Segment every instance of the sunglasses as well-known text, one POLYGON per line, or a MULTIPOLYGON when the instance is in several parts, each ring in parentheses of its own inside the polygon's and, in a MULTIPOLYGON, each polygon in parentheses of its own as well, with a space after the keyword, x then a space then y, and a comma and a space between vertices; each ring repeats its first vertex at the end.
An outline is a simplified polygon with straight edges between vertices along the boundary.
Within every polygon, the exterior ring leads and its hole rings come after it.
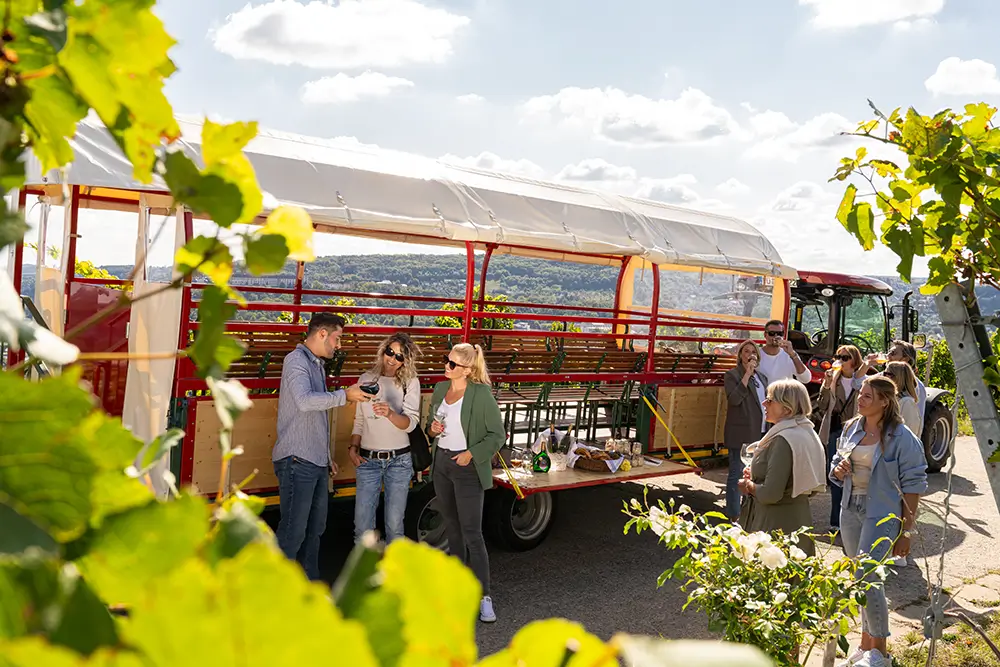
POLYGON ((405 359, 404 355, 399 353, 395 353, 391 348, 387 347, 384 351, 384 355, 387 357, 395 358, 398 362, 402 363, 405 359))
POLYGON ((467 368, 467 366, 458 363, 451 360, 449 356, 445 354, 444 359, 445 364, 450 370, 454 370, 458 367, 467 368))
POLYGON ((767 331, 766 330, 765 335, 769 337, 779 337, 783 336, 784 332, 783 330, 779 331, 767 331))
POLYGON ((836 357, 838 359, 843 362, 845 362, 852 361, 852 357, 849 355, 844 354, 846 355, 840 355, 836 357))

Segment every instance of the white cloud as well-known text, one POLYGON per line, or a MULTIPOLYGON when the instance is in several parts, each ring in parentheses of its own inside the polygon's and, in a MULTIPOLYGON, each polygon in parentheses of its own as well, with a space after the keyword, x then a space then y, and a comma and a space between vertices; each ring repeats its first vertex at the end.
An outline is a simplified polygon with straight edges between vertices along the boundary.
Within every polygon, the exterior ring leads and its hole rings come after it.
POLYGON ((458 166, 468 167, 517 175, 535 179, 542 179, 546 177, 546 171, 540 166, 526 159, 513 160, 503 158, 491 152, 482 152, 477 156, 461 157, 450 154, 445 155, 440 158, 441 161, 458 166))
POLYGON ((910 34, 923 33, 934 28, 938 24, 933 19, 927 18, 919 18, 911 20, 903 20, 895 22, 892 27, 894 32, 901 34, 910 34))
POLYGON ((811 211, 820 206, 824 199, 828 199, 832 196, 819 185, 809 181, 800 181, 779 193, 770 206, 770 210, 781 212, 804 211, 811 211))
POLYGON ((555 176, 556 180, 564 181, 607 182, 638 181, 638 175, 635 169, 631 167, 614 165, 601 158, 589 158, 574 164, 567 165, 555 176))
POLYGON ((641 95, 629 94, 619 89, 610 87, 605 89, 568 87, 554 94, 531 98, 521 106, 522 119, 532 121, 553 122, 565 127, 587 131, 608 142, 633 146, 652 147, 674 144, 700 143, 739 133, 740 129, 732 115, 703 92, 693 88, 686 89, 675 99, 652 99, 641 95))
POLYGON ((690 186, 698 182, 692 174, 681 174, 675 177, 658 179, 648 178, 642 179, 633 195, 639 198, 652 200, 670 204, 683 205, 689 205, 699 201, 701 196, 690 186))
POLYGON ((746 194, 750 192, 751 188, 737 179, 735 178, 730 178, 716 186, 716 191, 728 196, 737 196, 746 194))
POLYGON ((829 112, 818 115, 802 124, 792 122, 783 114, 771 111, 766 111, 750 119, 750 125, 757 130, 757 140, 745 153, 746 158, 763 159, 781 159, 795 163, 802 154, 815 150, 828 149, 841 149, 851 143, 851 137, 840 136, 841 132, 856 130, 856 125, 839 114, 829 112))
POLYGON ((409 80, 368 71, 353 77, 341 72, 331 77, 327 77, 305 83, 301 91, 301 101, 307 104, 337 104, 355 102, 365 98, 386 97, 396 89, 413 87, 413 83, 409 80))
POLYGON ((925 82, 926 89, 935 95, 963 95, 968 96, 975 95, 1000 94, 1000 79, 998 79, 996 66, 992 64, 979 59, 963 60, 957 57, 949 57, 939 63, 936 71, 925 82))
POLYGON ((462 95, 456 97, 456 101, 462 104, 468 105, 472 105, 479 104, 485 101, 485 98, 483 96, 473 93, 462 95))
POLYGON ((428 7, 415 0, 342 0, 337 4, 315 0, 305 3, 294 0, 272 0, 257 6, 249 4, 227 17, 223 25, 209 32, 216 50, 241 60, 259 60, 282 65, 294 64, 317 68, 340 69, 358 69, 366 67, 393 67, 416 63, 441 63, 453 53, 452 41, 460 29, 469 23, 469 18, 438 8, 428 7))
POLYGON ((799 0, 799 5, 811 7, 814 13, 811 24, 820 29, 839 29, 891 23, 918 18, 924 18, 936 15, 943 9, 946 0, 799 0))

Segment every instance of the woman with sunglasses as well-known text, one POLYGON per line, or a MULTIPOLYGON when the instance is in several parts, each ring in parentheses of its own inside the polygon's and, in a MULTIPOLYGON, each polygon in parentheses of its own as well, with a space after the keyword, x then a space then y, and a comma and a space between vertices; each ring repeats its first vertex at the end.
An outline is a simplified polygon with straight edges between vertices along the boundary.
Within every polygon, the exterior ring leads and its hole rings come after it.
POLYGON ((413 473, 408 434, 419 425, 420 388, 416 364, 420 353, 418 348, 405 333, 397 333, 381 341, 372 368, 361 377, 360 384, 378 384, 379 392, 373 402, 357 403, 349 456, 356 469, 355 540, 359 541, 364 533, 375 529, 377 506, 384 487, 384 520, 387 543, 404 535, 404 518, 410 482, 413 473))
POLYGON ((744 466, 741 457, 742 445, 758 441, 766 428, 763 405, 769 380, 757 370, 760 360, 760 350, 755 342, 748 340, 741 343, 736 351, 737 366, 725 373, 724 380, 728 406, 724 431, 724 441, 729 453, 729 471, 726 488, 725 514, 733 523, 739 518, 741 501, 739 483, 742 478, 744 466))
POLYGON ((916 375, 908 363, 900 361, 893 361, 888 363, 885 370, 882 374, 893 382, 897 389, 897 395, 900 405, 901 416, 904 424, 920 439, 922 432, 923 423, 917 401, 918 392, 916 375))
POLYGON ((482 528, 485 491, 493 487, 492 459, 506 440, 503 417, 494 397, 483 351, 480 346, 463 343, 454 346, 445 358, 445 381, 438 383, 434 390, 425 430, 433 440, 432 480, 448 541, 448 551, 471 568, 482 586, 480 617, 481 622, 495 622, 496 616, 490 594, 490 565, 482 528))
MULTIPOLYGON (((819 430, 820 440, 825 444, 827 465, 831 463, 837 450, 837 443, 843 431, 844 425, 855 416, 859 385, 856 381, 859 369, 863 367, 864 362, 859 349, 852 345, 844 345, 837 349, 835 361, 839 366, 827 372, 822 384, 815 411, 822 419, 819 430)), ((840 486, 829 482, 831 497, 830 528, 834 533, 840 529, 840 505, 842 490, 840 486)))
MULTIPOLYGON (((883 564, 890 555, 903 559, 910 551, 919 498, 927 489, 926 462, 923 445, 909 429, 903 426, 895 385, 886 377, 870 376, 865 379, 859 393, 856 418, 845 427, 840 450, 832 462, 829 478, 834 484, 844 486, 841 508, 844 549, 849 556, 883 564)), ((860 667, 889 667, 891 660, 886 654, 889 620, 887 603, 882 585, 866 591, 866 604, 862 611, 862 635, 860 647, 844 664, 860 667)), ((857 576, 871 577, 876 566, 869 562, 859 566, 857 576)))

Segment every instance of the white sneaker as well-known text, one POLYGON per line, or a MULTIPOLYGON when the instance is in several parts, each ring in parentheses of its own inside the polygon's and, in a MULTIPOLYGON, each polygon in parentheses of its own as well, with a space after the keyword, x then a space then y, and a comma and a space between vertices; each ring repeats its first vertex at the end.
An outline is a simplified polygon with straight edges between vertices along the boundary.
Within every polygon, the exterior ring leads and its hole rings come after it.
POLYGON ((853 667, 864 657, 865 653, 860 647, 844 661, 837 664, 837 667, 853 667))
POLYGON ((497 618, 493 606, 492 598, 489 596, 482 597, 480 608, 480 621, 486 623, 491 623, 496 622, 497 618))
POLYGON ((883 655, 878 649, 873 649, 865 653, 861 660, 855 663, 854 667, 891 667, 891 659, 883 655))

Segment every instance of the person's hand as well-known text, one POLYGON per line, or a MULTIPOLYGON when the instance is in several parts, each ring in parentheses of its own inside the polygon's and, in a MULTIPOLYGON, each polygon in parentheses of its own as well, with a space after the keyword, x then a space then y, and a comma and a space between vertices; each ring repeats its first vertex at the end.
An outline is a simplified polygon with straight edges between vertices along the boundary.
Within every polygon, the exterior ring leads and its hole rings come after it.
POLYGON ((444 424, 436 420, 432 422, 429 430, 431 435, 435 437, 439 436, 443 433, 445 429, 444 424))
POLYGON ((869 366, 869 367, 873 367, 878 365, 878 353, 873 353, 868 355, 865 359, 865 364, 869 366))
POLYGON ((790 340, 784 338, 779 341, 779 345, 780 349, 784 350, 787 354, 791 355, 794 354, 793 346, 790 340))
POLYGON ((362 391, 359 385, 354 385, 347 388, 345 391, 348 402, 367 402, 371 400, 371 396, 362 391))
POLYGON ((366 460, 360 456, 360 448, 353 446, 349 448, 349 456, 352 463, 356 468, 363 464, 366 460))
POLYGON ((472 460, 472 454, 467 450, 451 458, 458 464, 458 465, 464 467, 468 465, 472 460))
POLYGON ((372 409, 374 414, 380 417, 387 417, 390 411, 388 403, 382 402, 377 402, 372 404, 372 409))
POLYGON ((892 555, 896 557, 903 558, 909 555, 911 547, 911 539, 905 537, 901 534, 893 545, 892 555))
POLYGON ((833 471, 833 474, 836 479, 843 481, 847 475, 849 475, 852 471, 851 460, 844 458, 833 471))
POLYGON ((822 385, 823 389, 832 389, 833 385, 834 371, 830 370, 825 373, 824 378, 822 385))
POLYGON ((738 483, 738 487, 741 492, 745 495, 753 495, 754 483, 748 479, 741 479, 738 483))
POLYGON ((339 473, 339 467, 336 462, 331 462, 331 465, 328 471, 331 478, 335 478, 339 473))
POLYGON ((751 470, 749 466, 745 467, 742 473, 742 479, 747 480, 751 479, 751 470))

